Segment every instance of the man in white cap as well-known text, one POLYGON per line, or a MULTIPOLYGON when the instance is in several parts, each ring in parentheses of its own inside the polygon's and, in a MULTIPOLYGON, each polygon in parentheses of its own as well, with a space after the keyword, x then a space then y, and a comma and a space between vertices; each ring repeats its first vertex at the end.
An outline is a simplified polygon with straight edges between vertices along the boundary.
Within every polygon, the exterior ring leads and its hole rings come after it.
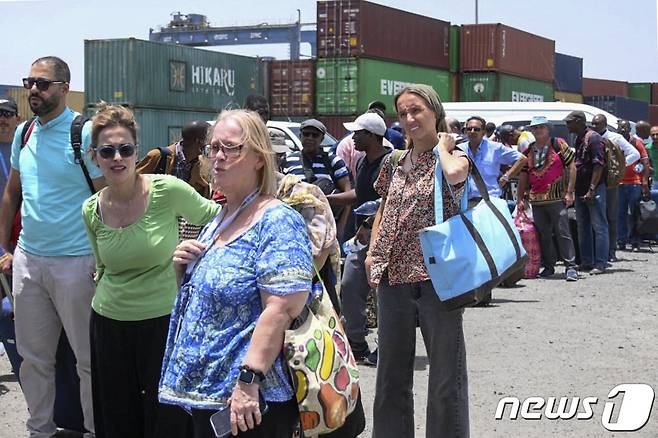
POLYGON ((538 232, 544 269, 539 275, 544 278, 554 275, 557 258, 552 236, 556 236, 560 258, 564 260, 566 268, 565 277, 567 281, 578 281, 575 259, 575 249, 569 227, 566 209, 574 204, 574 196, 576 177, 575 152, 563 139, 550 136, 550 127, 547 117, 532 117, 529 128, 536 140, 530 144, 524 154, 528 159, 521 171, 517 195, 517 203, 519 211, 524 211, 524 198, 527 188, 529 188, 529 199, 533 209, 534 222, 538 232))
MULTIPOLYGON (((343 315, 346 320, 346 333, 356 359, 367 365, 377 365, 377 354, 376 350, 371 353, 365 337, 367 333, 366 322, 366 306, 367 298, 370 288, 365 270, 365 260, 369 242, 371 225, 364 216, 356 215, 356 226, 357 232, 355 238, 362 248, 349 254, 345 261, 342 282, 342 297, 343 315)), ((343 123, 346 129, 353 132, 353 139, 355 149, 366 154, 356 163, 355 186, 355 209, 367 202, 377 200, 379 196, 373 187, 386 157, 391 153, 392 149, 384 146, 384 136, 386 132, 386 126, 383 119, 375 113, 369 112, 356 118, 355 122, 343 123)))

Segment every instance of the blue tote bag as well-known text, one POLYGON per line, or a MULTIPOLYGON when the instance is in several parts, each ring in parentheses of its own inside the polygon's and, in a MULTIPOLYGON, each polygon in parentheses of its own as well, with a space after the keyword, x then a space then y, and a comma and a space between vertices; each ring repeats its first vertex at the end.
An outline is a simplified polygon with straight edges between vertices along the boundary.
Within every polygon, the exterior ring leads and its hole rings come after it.
POLYGON ((524 265, 527 257, 505 200, 489 196, 483 179, 475 165, 471 166, 471 175, 482 197, 481 201, 471 209, 467 209, 468 197, 466 183, 459 213, 444 222, 443 213, 442 171, 439 160, 438 150, 434 149, 437 159, 434 194, 436 225, 421 230, 419 236, 425 264, 436 292, 443 303, 450 309, 455 309, 475 303, 475 289, 481 287, 494 287, 501 281, 524 265))

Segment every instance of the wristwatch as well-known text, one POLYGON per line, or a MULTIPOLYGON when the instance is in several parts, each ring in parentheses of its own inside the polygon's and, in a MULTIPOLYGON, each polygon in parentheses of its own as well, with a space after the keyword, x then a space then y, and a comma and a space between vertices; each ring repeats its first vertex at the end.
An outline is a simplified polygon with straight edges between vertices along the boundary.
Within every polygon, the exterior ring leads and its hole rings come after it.
POLYGON ((502 179, 506 182, 509 182, 509 176, 507 174, 503 174, 501 178, 502 179))
POLYGON ((249 366, 244 365, 239 368, 239 373, 238 380, 242 382, 247 384, 251 384, 255 383, 260 385, 265 379, 265 375, 260 371, 252 370, 249 366))
POLYGON ((596 186, 593 184, 590 184, 589 188, 592 192, 593 191, 596 189, 596 186))

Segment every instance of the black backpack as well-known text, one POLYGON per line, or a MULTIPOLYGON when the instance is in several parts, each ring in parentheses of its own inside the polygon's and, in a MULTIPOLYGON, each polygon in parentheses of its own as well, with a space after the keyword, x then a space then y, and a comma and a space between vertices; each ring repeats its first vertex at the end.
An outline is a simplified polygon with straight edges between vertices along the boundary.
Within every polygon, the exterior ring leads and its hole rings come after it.
MULTIPOLYGON (((77 115, 73 120, 70 129, 71 145, 73 149, 75 163, 81 166, 81 168, 92 195, 96 192, 88 170, 82 156, 81 148, 82 142, 82 132, 84 125, 88 120, 81 115, 77 115)), ((36 116, 34 116, 24 124, 21 136, 21 150, 27 142, 36 122, 36 116)))

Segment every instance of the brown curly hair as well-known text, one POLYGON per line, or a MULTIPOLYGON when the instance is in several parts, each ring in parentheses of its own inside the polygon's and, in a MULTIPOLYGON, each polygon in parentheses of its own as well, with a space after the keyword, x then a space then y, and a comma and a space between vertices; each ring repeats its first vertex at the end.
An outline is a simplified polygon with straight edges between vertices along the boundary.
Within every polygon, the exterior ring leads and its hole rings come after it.
POLYGON ((135 120, 134 115, 130 110, 122 106, 108 104, 105 102, 98 103, 98 111, 92 119, 91 138, 91 146, 95 149, 97 146, 99 134, 106 128, 122 126, 130 131, 136 144, 137 142, 137 124, 135 120))

